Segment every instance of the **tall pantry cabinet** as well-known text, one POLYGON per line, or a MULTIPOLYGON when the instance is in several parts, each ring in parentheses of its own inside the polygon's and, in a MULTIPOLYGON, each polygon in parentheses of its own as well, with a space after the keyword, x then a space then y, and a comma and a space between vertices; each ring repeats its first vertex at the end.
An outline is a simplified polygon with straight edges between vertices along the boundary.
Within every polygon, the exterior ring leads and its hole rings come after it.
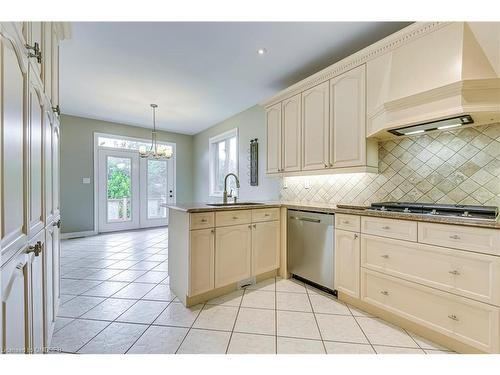
POLYGON ((1 273, 0 346, 3 353, 42 353, 49 347, 60 297, 59 288, 60 283, 59 260, 60 256, 59 165, 59 65, 59 42, 69 35, 68 24, 56 22, 2 22, 0 26, 0 88, 1 92, 0 111, 1 130, 0 137, 0 260, 1 273))

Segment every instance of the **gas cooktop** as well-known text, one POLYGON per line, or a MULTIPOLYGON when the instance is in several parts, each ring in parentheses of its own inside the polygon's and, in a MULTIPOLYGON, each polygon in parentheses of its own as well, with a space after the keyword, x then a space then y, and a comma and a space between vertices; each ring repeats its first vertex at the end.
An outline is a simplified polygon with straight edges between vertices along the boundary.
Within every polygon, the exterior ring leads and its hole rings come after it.
POLYGON ((475 219, 495 221, 498 214, 498 207, 492 206, 458 205, 440 204, 417 203, 401 202, 383 202, 379 203, 372 203, 370 209, 380 211, 397 212, 423 214, 438 216, 447 216, 471 219, 475 219))

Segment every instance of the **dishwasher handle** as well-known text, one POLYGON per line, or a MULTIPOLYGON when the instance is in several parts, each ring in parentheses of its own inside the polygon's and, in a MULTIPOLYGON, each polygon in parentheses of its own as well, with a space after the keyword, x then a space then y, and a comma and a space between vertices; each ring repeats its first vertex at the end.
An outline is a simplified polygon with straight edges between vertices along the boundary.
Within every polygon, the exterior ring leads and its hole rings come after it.
POLYGON ((315 223, 321 223, 321 221, 320 219, 316 219, 312 218, 304 217, 291 216, 288 218, 301 221, 305 221, 315 223))

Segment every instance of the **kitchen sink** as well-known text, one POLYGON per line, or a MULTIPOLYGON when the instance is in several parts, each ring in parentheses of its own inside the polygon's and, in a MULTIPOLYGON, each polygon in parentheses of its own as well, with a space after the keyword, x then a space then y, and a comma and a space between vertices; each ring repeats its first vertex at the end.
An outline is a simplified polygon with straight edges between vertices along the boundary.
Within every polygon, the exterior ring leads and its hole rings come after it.
POLYGON ((218 207, 227 206, 237 206, 256 205, 262 205, 265 203, 247 202, 235 202, 237 203, 231 202, 227 202, 229 203, 207 203, 208 206, 214 206, 218 207))

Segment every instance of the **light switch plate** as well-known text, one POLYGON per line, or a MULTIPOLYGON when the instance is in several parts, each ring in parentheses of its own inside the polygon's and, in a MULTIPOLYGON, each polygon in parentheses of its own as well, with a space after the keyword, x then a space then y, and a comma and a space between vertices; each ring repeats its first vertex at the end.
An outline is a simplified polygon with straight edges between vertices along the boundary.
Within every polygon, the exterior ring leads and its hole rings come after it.
POLYGON ((86 177, 83 177, 82 180, 82 184, 90 184, 90 178, 86 177))

